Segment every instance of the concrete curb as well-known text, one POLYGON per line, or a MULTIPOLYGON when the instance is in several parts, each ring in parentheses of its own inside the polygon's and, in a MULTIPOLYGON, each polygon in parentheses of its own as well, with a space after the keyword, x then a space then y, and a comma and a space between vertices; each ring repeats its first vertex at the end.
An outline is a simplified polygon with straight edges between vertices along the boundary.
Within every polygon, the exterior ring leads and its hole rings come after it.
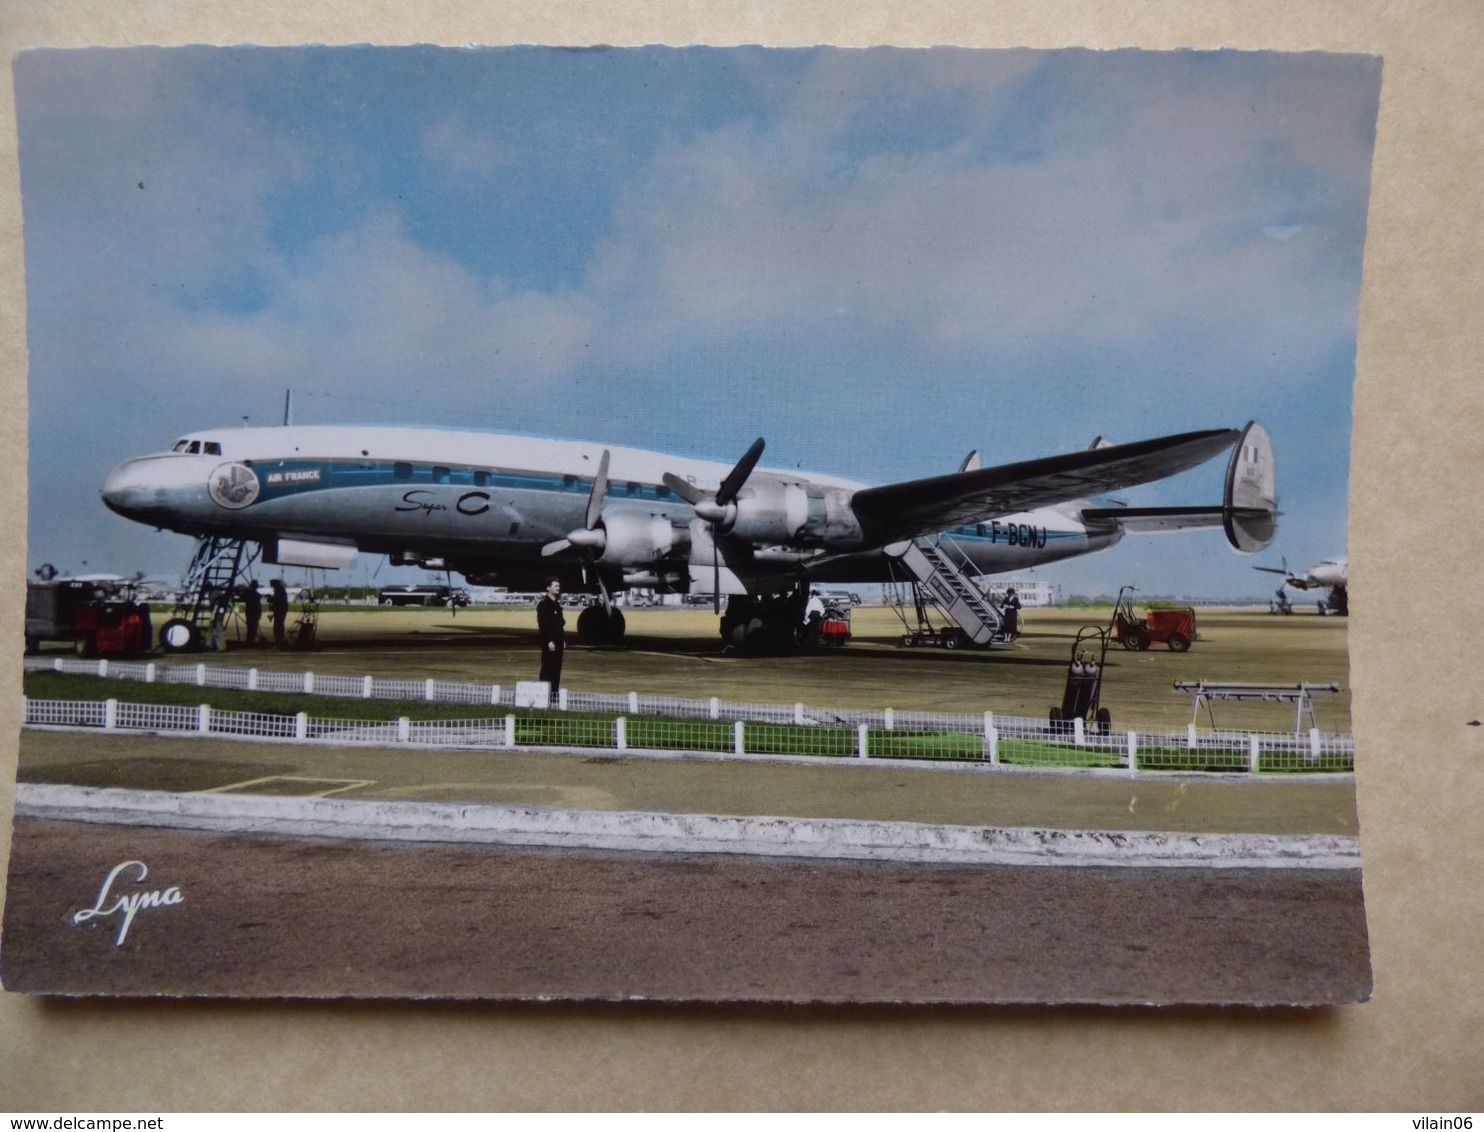
POLYGON ((17 791, 15 816, 35 819, 348 840, 438 842, 692 854, 712 853, 950 864, 1157 867, 1359 869, 1358 841, 1350 836, 1115 832, 927 825, 915 823, 822 818, 736 817, 698 814, 562 809, 533 806, 277 797, 239 794, 186 794, 22 783, 17 791))

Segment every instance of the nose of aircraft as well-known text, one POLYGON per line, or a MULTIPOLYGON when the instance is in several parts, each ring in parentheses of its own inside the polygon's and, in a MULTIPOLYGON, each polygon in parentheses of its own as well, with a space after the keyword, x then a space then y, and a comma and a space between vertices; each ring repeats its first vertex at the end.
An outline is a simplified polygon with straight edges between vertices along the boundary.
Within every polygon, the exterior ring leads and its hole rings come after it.
POLYGON ((113 469, 106 478, 101 491, 102 500, 109 509, 128 518, 139 518, 157 498, 159 484, 150 477, 147 460, 127 460, 113 469))

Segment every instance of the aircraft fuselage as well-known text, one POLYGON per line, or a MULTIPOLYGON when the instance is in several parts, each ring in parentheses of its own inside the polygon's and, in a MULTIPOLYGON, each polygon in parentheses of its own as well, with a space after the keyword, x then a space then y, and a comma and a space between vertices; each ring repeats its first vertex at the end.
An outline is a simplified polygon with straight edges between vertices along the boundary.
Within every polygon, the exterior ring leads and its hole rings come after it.
MULTIPOLYGON (((583 525, 602 454, 611 453, 602 515, 608 537, 597 562, 613 584, 661 584, 696 590, 689 566, 695 511, 661 479, 667 471, 712 492, 730 471, 728 465, 636 449, 511 435, 396 427, 288 426, 279 428, 229 428, 188 434, 171 451, 127 460, 111 472, 101 492, 108 508, 131 520, 192 536, 219 535, 262 543, 274 562, 277 548, 298 543, 391 555, 394 561, 441 560, 454 570, 515 585, 575 566, 576 558, 543 557, 541 549, 583 525)), ((873 582, 888 579, 887 559, 865 538, 849 504, 853 494, 867 485, 825 475, 758 467, 742 492, 756 502, 750 529, 735 531, 753 547, 743 586, 759 590, 782 578, 873 582)), ((1122 535, 1118 528, 1092 530, 1077 518, 1079 504, 1061 504, 957 528, 945 534, 984 574, 1015 571, 1109 547, 1122 535)))

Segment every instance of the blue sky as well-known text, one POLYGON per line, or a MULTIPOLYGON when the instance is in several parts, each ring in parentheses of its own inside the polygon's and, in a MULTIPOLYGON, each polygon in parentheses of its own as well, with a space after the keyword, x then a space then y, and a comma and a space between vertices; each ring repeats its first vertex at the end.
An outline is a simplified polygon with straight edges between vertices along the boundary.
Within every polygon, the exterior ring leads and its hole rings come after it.
MULTIPOLYGON (((1121 583, 1196 596, 1266 595, 1273 588, 1253 563, 1304 565, 1344 551, 1351 385, 1380 60, 1313 53, 769 49, 364 48, 35 50, 16 60, 28 299, 31 503, 28 564, 179 576, 190 542, 128 523, 103 509, 97 491, 110 466, 196 428, 280 422, 285 388, 294 390, 296 423, 410 423, 581 437, 731 461, 759 434, 768 438, 768 462, 884 482, 952 471, 971 447, 998 463, 1085 447, 1097 434, 1121 441, 1261 419, 1275 440, 1283 518, 1274 548, 1256 559, 1233 554, 1219 533, 1130 537, 1115 551, 1041 571, 1073 592, 1113 592, 1121 583)), ((1147 504, 1218 502, 1221 462, 1125 497, 1147 504)))

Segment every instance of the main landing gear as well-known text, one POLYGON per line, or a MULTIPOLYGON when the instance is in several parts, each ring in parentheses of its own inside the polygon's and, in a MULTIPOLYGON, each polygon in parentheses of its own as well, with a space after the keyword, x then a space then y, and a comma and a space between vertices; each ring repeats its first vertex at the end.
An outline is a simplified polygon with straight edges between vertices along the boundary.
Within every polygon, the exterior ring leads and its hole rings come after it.
POLYGON ((621 610, 610 604, 594 604, 584 608, 577 617, 576 632, 578 641, 585 645, 617 645, 622 642, 625 631, 625 619, 621 610))
POLYGON ((720 623, 721 636, 728 645, 741 651, 756 652, 795 652, 808 645, 808 636, 804 621, 808 593, 801 587, 783 594, 765 595, 738 595, 730 597, 720 623))

